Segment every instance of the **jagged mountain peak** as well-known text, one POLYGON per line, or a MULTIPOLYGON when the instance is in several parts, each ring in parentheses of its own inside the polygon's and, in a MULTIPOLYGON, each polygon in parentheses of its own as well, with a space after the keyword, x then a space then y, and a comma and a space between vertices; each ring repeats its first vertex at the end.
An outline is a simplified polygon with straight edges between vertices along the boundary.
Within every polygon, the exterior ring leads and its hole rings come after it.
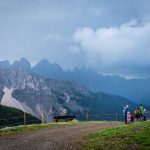
POLYGON ((3 60, 5 61, 0 61, 0 68, 5 69, 9 69, 10 67, 10 62, 7 60, 3 60))
POLYGON ((12 65, 13 68, 21 68, 23 70, 27 71, 31 69, 31 65, 29 61, 25 58, 24 57, 19 60, 20 61, 15 61, 12 65))
POLYGON ((37 65, 41 64, 46 65, 50 65, 51 64, 49 60, 45 59, 43 59, 38 63, 37 64, 37 65))
POLYGON ((31 63, 24 57, 22 57, 19 62, 26 63, 31 63))
POLYGON ((43 59, 32 68, 39 67, 46 67, 53 68, 58 67, 56 68, 63 69, 60 67, 61 66, 55 63, 52 63, 48 60, 47 59, 43 59))
POLYGON ((41 60, 38 64, 33 67, 31 71, 32 73, 37 74, 43 77, 47 78, 50 77, 48 78, 53 78, 55 76, 59 78, 62 76, 63 70, 58 64, 54 63, 50 63, 47 59, 42 59, 44 60, 41 60))

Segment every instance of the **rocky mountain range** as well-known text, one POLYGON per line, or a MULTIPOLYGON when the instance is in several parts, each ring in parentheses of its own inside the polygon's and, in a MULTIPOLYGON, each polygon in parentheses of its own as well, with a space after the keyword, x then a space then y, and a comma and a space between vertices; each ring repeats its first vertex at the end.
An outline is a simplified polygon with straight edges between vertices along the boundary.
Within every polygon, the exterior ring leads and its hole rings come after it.
MULTIPOLYGON (((118 96, 110 94, 99 92, 96 93, 91 91, 86 87, 79 83, 75 81, 60 80, 52 79, 45 78, 35 72, 37 65, 32 69, 29 62, 24 58, 19 61, 15 61, 11 66, 8 61, 0 62, 0 104, 7 106, 14 107, 28 113, 41 119, 42 110, 44 112, 46 121, 53 121, 53 116, 58 115, 75 115, 79 119, 85 119, 85 115, 88 111, 91 120, 94 119, 107 119, 106 116, 102 116, 99 114, 109 114, 122 113, 122 109, 124 105, 129 104, 132 109, 138 106, 137 104, 125 98, 118 96)), ((51 69, 47 68, 42 72, 46 74, 46 71, 53 72, 51 71, 55 70, 54 75, 58 74, 57 78, 62 75, 57 72, 59 71, 65 72, 55 64, 51 64, 51 69)), ((44 59, 45 63, 40 63, 42 69, 47 63, 44 59)))
POLYGON ((99 73, 95 70, 88 68, 76 68, 73 70, 68 70, 64 71, 58 64, 53 64, 51 63, 47 60, 43 60, 40 62, 31 69, 31 73, 32 72, 45 78, 49 78, 61 80, 73 80, 78 82, 82 84, 92 91, 97 92, 101 91, 102 92, 109 93, 125 97, 137 103, 142 103, 150 106, 150 78, 144 79, 126 79, 122 77, 118 76, 103 75, 99 73))

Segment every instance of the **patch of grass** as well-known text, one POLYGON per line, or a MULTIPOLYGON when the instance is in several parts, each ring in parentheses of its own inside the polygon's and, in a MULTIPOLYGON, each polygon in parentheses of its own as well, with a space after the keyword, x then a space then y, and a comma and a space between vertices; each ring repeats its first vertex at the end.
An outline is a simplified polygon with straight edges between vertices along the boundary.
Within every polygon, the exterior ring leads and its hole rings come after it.
POLYGON ((24 125, 17 126, 11 127, 7 127, 0 129, 0 136, 5 136, 13 134, 16 134, 23 133, 35 130, 44 128, 49 127, 65 126, 70 126, 84 124, 89 123, 87 124, 92 123, 102 123, 97 121, 87 122, 82 122, 76 121, 78 122, 64 122, 54 123, 40 124, 24 125))
POLYGON ((0 129, 0 136, 8 135, 12 134, 23 133, 28 132, 32 130, 35 130, 48 127, 61 126, 72 125, 76 123, 68 122, 62 122, 60 123, 54 123, 40 124, 25 125, 16 126, 12 127, 7 127, 0 129))
POLYGON ((119 126, 107 129, 102 130, 94 133, 90 134, 83 139, 81 149, 90 150, 126 150, 133 149, 146 150, 150 150, 150 121, 145 121, 147 122, 142 122, 136 123, 132 125, 127 125, 119 126))

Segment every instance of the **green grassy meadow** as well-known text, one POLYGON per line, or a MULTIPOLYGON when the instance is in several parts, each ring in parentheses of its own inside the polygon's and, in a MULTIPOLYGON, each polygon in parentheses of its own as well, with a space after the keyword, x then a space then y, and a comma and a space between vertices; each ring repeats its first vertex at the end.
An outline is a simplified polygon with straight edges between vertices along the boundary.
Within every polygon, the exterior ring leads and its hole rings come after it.
MULTIPOLYGON (((0 130, 0 136, 5 136, 13 134, 16 134, 23 133, 31 131, 40 129, 48 127, 52 127, 65 126, 79 125, 81 124, 88 123, 86 122, 80 122, 76 121, 78 122, 65 122, 53 123, 39 124, 25 125, 21 125, 12 127, 8 127, 2 128, 0 130)), ((89 123, 102 123, 99 121, 91 121, 91 122, 87 122, 89 123)))
POLYGON ((72 125, 75 123, 69 122, 67 123, 54 123, 40 124, 25 125, 16 126, 12 127, 7 127, 0 129, 0 136, 2 136, 14 134, 24 133, 27 132, 40 129, 48 127, 61 126, 72 125))
POLYGON ((119 126, 107 129, 101 130, 97 132, 92 133, 83 138, 81 149, 88 150, 133 150, 150 150, 150 121, 145 121, 147 122, 139 122, 134 124, 119 126))

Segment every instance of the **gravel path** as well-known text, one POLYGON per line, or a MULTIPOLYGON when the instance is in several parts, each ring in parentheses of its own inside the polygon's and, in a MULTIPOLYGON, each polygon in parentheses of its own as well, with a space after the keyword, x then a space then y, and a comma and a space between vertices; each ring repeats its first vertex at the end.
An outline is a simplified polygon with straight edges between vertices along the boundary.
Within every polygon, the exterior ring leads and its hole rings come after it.
POLYGON ((103 129, 106 128, 111 127, 122 124, 123 123, 115 122, 105 122, 101 123, 89 123, 77 125, 57 127, 49 127, 22 134, 16 135, 12 135, 8 137, 0 137, 0 150, 75 150, 79 149, 78 143, 79 143, 81 138, 87 134, 93 131, 95 131, 99 129, 103 129))

